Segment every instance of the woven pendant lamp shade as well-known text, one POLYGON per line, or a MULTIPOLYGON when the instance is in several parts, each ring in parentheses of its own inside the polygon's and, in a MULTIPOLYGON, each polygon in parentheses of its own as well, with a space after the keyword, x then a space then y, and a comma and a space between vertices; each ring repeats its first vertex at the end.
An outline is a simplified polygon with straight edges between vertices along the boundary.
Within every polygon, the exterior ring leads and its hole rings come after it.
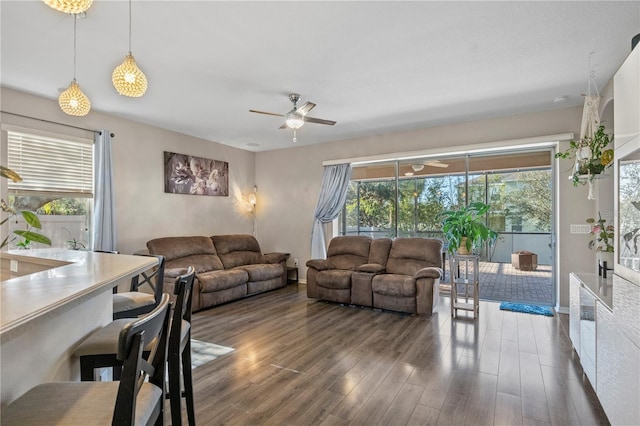
POLYGON ((82 13, 88 10, 92 4, 92 0, 41 0, 46 4, 52 8, 58 11, 70 14, 77 14, 82 13))
POLYGON ((74 79, 66 90, 61 93, 59 97, 59 105, 64 113, 74 116, 86 116, 90 110, 91 106, 89 99, 81 90, 75 79, 74 79))
POLYGON ((119 94, 131 97, 141 97, 147 91, 147 80, 145 75, 138 67, 133 56, 129 52, 122 64, 115 68, 112 75, 112 82, 119 94))

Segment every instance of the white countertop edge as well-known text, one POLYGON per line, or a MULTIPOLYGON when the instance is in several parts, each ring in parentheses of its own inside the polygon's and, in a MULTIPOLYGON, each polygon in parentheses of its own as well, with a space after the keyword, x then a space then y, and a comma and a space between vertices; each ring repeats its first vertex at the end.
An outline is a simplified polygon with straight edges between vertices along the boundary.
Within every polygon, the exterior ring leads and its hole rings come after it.
MULTIPOLYGON (((29 311, 5 322, 4 316, 0 325, 0 338, 3 343, 20 334, 25 327, 31 327, 78 305, 100 293, 112 288, 120 281, 134 276, 142 272, 150 269, 158 263, 155 257, 144 256, 122 255, 64 250, 44 249, 33 250, 23 253, 17 251, 3 252, 0 256, 15 259, 26 256, 31 263, 35 257, 40 264, 61 265, 48 270, 14 278, 0 282, 0 288, 3 292, 7 286, 24 286, 28 291, 33 281, 46 280, 55 286, 56 282, 66 286, 67 281, 83 279, 87 281, 86 285, 76 285, 78 288, 64 297, 58 298, 51 303, 29 311), (118 256, 117 268, 112 272, 103 272, 98 276, 89 269, 86 265, 96 263, 112 264, 114 259, 104 256, 118 256), (49 271, 54 271, 59 275, 52 278, 49 271)), ((0 305, 5 311, 5 304, 12 303, 11 299, 3 296, 0 305)))

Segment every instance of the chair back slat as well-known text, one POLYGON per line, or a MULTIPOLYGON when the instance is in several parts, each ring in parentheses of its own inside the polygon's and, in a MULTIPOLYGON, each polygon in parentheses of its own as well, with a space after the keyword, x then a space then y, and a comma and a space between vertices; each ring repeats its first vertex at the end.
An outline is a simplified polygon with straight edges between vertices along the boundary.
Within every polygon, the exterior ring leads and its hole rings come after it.
POLYGON ((182 374, 187 402, 187 409, 190 425, 195 423, 195 417, 193 405, 193 391, 191 373, 190 350, 191 322, 191 313, 192 293, 195 274, 194 266, 189 266, 186 273, 175 278, 174 292, 176 296, 175 305, 172 317, 168 344, 169 392, 167 396, 170 400, 172 425, 181 425, 181 398, 183 394, 181 390, 181 364, 183 369, 182 374), (188 328, 183 332, 183 322, 188 322, 188 328), (189 351, 185 355, 184 351, 189 351), (185 368, 190 369, 185 372, 185 368))
MULTIPOLYGON (((123 362, 122 373, 118 390, 112 424, 135 424, 136 397, 148 376, 149 382, 157 386, 163 396, 165 388, 164 383, 167 344, 168 326, 170 314, 170 299, 168 294, 164 294, 158 306, 150 313, 138 319, 133 320, 122 329, 119 335, 117 359, 123 362), (156 342, 151 349, 147 362, 143 357, 144 350, 151 342, 156 342)), ((157 415, 162 413, 163 398, 159 398, 153 414, 157 415)))
POLYGON ((143 272, 133 277, 130 282, 130 292, 138 292, 143 285, 148 284, 153 291, 155 303, 151 304, 147 304, 143 306, 120 311, 121 310, 114 311, 113 315, 113 319, 132 318, 149 312, 157 306, 161 299, 164 289, 164 282, 165 260, 164 256, 160 255, 144 254, 133 254, 139 256, 155 257, 158 261, 158 265, 151 270, 143 272))

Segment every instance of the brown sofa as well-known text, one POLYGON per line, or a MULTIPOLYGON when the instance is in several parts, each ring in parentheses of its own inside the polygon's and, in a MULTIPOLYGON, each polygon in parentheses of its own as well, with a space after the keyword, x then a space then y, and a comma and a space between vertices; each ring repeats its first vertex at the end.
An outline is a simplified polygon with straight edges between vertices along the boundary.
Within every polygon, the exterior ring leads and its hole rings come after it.
POLYGON ((340 236, 332 239, 329 245, 326 259, 312 259, 307 262, 307 294, 309 298, 316 298, 341 303, 357 305, 415 314, 431 315, 439 299, 439 284, 442 273, 442 241, 438 239, 418 238, 374 239, 364 236, 340 236))
POLYGON ((174 237, 157 238, 147 242, 148 253, 163 255, 166 261, 164 286, 167 292, 172 293, 175 278, 183 273, 189 265, 194 266, 196 273, 193 290, 192 310, 196 311, 248 296, 283 287, 287 285, 286 261, 289 254, 279 253, 262 254, 257 240, 252 235, 219 235, 210 237, 200 236, 174 237))

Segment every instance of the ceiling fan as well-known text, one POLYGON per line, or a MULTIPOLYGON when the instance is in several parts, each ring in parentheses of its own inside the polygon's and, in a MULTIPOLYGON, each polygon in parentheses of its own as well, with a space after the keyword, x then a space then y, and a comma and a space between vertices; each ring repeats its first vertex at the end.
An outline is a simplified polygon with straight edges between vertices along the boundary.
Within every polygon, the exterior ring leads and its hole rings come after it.
POLYGON ((285 117, 285 122, 278 128, 282 129, 289 128, 294 131, 293 142, 297 142, 296 131, 303 126, 305 122, 329 125, 335 125, 336 121, 308 117, 306 114, 316 106, 316 104, 311 102, 305 102, 302 106, 298 107, 297 104, 300 99, 300 94, 293 93, 288 96, 290 101, 293 103, 293 109, 285 114, 273 113, 250 109, 250 112, 281 117, 285 117))
POLYGON ((439 160, 428 160, 430 161, 426 161, 412 164, 411 166, 414 171, 420 171, 426 166, 441 168, 445 168, 449 167, 449 164, 443 163, 439 160))

